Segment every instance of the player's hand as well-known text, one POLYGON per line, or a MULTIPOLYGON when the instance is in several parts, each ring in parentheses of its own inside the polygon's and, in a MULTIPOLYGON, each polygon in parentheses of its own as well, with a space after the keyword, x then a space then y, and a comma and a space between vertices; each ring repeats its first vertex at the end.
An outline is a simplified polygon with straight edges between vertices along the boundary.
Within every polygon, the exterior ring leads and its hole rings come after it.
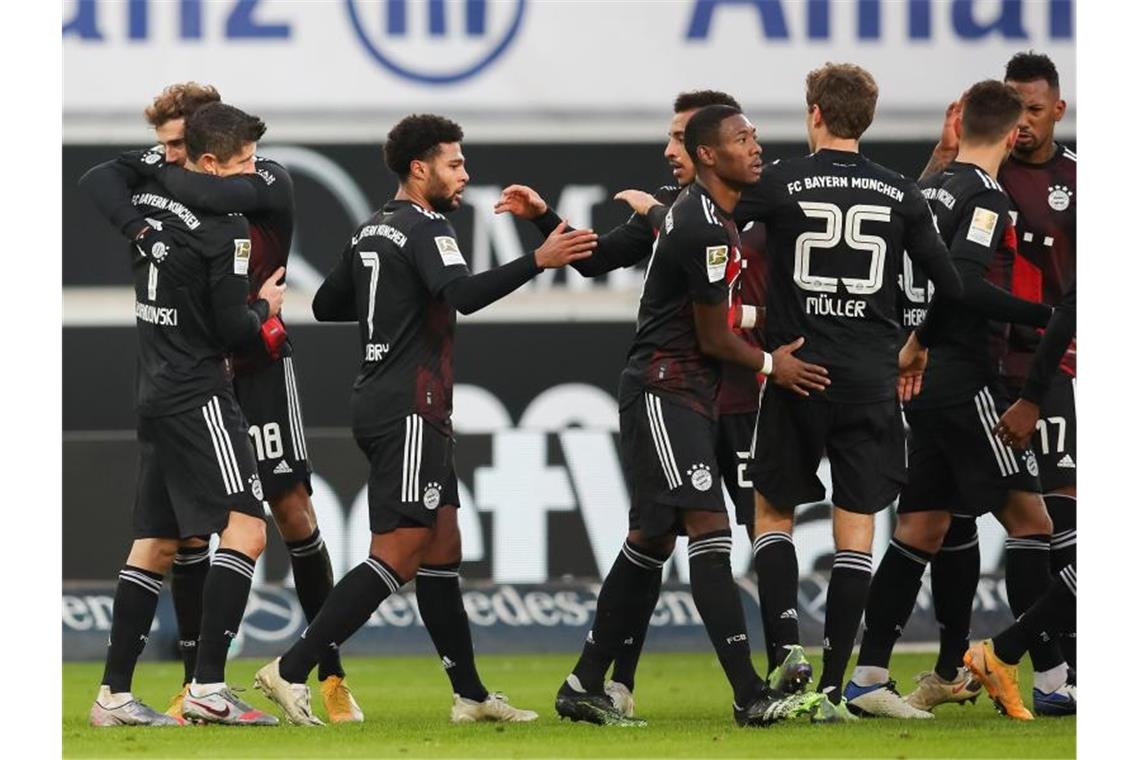
POLYGON ((658 205, 664 205, 651 194, 640 190, 632 189, 626 189, 615 194, 614 200, 622 201, 628 204, 636 214, 643 216, 647 214, 649 210, 658 205))
POLYGON ((176 244, 164 226, 162 222, 148 217, 144 220, 146 224, 136 235, 133 242, 140 255, 147 259, 159 267, 176 244))
POLYGON ((285 267, 279 267, 263 284, 258 294, 258 298, 266 300, 269 305, 269 317, 274 317, 279 314, 282 306, 287 285, 284 281, 285 267))
POLYGON ((768 377, 778 385, 793 391, 802 396, 808 396, 812 390, 823 391, 830 383, 827 369, 821 366, 803 362, 794 356, 794 352, 804 345, 805 339, 801 337, 790 343, 779 347, 773 353, 773 369, 768 377))
POLYGON ((519 184, 513 184, 504 189, 494 207, 494 213, 498 214, 508 212, 515 216, 527 219, 533 219, 547 212, 548 206, 544 199, 534 190, 528 186, 519 184))
POLYGON ((897 390, 899 400, 904 403, 908 402, 921 393, 923 375, 928 361, 929 351, 918 342, 916 335, 912 332, 904 345, 900 350, 898 355, 899 375, 897 390))
POLYGON ((567 222, 563 219, 535 252, 536 263, 543 269, 563 267, 571 263, 591 256, 597 244, 597 234, 589 229, 578 229, 566 232, 567 222))
POLYGON ((1004 443, 1016 449, 1024 449, 1028 447, 1032 435, 1036 429, 1036 425, 1040 416, 1040 409, 1037 404, 1020 398, 1006 410, 993 430, 994 434, 1004 443))
POLYGON ((959 135, 965 92, 958 99, 950 103, 946 109, 942 130, 936 150, 950 160, 956 157, 959 150, 960 140, 959 135))

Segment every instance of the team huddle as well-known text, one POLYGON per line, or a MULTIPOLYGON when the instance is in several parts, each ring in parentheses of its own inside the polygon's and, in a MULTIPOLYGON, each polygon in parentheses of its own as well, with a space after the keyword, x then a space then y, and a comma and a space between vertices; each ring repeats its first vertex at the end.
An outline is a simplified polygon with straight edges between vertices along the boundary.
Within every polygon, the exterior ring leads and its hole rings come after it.
POLYGON ((851 64, 826 64, 805 77, 809 155, 764 163, 756 128, 730 94, 705 89, 677 96, 665 154, 677 185, 616 195, 634 210, 628 221, 604 235, 570 226, 527 184, 506 187, 494 209, 531 221, 546 239, 534 252, 473 275, 447 215, 459 207, 468 178, 459 125, 439 115, 411 115, 394 125, 383 146, 385 162, 400 182, 397 194, 356 229, 312 301, 317 321, 357 323, 362 364, 352 392, 352 432, 368 463, 369 556, 335 583, 315 516, 293 349, 280 314, 293 227, 293 184, 284 166, 255 154, 266 125, 194 82, 169 86, 145 112, 160 144, 96 166, 80 182, 102 213, 130 242, 139 344, 137 399, 140 463, 131 550, 119 575, 103 680, 90 713, 91 725, 277 724, 226 685, 226 652, 241 623, 270 511, 289 550, 296 588, 309 625, 292 646, 257 672, 254 683, 294 725, 318 725, 307 683, 313 668, 331 722, 364 721, 337 653, 385 599, 414 579, 420 615, 451 683, 453 722, 536 720, 480 680, 460 586, 459 494, 451 419, 456 312, 470 314, 510 294, 546 269, 570 266, 586 278, 645 264, 636 330, 619 382, 620 456, 629 496, 629 534, 603 582, 581 656, 554 696, 558 716, 601 725, 646 726, 634 709, 635 674, 675 538, 686 535, 692 596, 732 692, 733 717, 740 726, 764 726, 802 716, 823 724, 881 717, 930 720, 937 705, 977 699, 982 690, 1012 719, 1076 713, 1075 154, 1052 138, 1065 109, 1055 68, 1046 55, 1020 52, 1008 62, 1004 79, 977 82, 950 106, 934 156, 917 182, 860 154, 859 140, 873 120, 879 90, 870 72, 851 64), (835 546, 827 595, 822 671, 817 680, 799 640, 795 507, 831 498, 835 546), (130 687, 168 570, 184 663, 183 684, 164 714, 135 698, 130 687), (968 629, 981 566, 975 520, 990 511, 1006 530, 1005 585, 1016 622, 994 638, 971 644, 968 629), (913 609, 928 564, 941 639, 937 662, 904 697, 890 676, 890 655, 913 609), (758 673, 731 564, 732 518, 751 536, 767 663, 758 673), (877 569, 872 563, 875 514, 898 502, 898 524, 877 569), (1034 663, 1033 712, 1020 699, 1017 665, 1027 653, 1034 663), (816 474, 825 455, 832 471, 830 495, 816 474), (854 670, 847 673, 862 620, 865 625, 854 670))

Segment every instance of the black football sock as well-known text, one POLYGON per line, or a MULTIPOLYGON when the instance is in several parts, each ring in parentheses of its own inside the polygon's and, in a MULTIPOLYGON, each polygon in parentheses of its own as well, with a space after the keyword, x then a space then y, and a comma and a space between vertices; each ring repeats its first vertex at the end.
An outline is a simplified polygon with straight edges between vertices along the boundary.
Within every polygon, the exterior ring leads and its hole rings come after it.
POLYGON ((1017 664, 1034 642, 1054 636, 1056 632, 1075 626, 1076 618, 1076 567, 1071 565, 1061 569, 1059 576, 1055 577, 1047 593, 1039 599, 1011 626, 993 638, 994 653, 1006 664, 1017 664))
POLYGON ((652 592, 654 605, 660 586, 661 562, 643 550, 626 542, 606 577, 599 592, 594 621, 579 659, 571 673, 586 692, 599 693, 603 691, 605 673, 640 624, 639 613, 647 604, 646 599, 652 592), (655 573, 657 577, 655 588, 651 579, 655 573))
POLYGON ((757 590, 764 622, 764 631, 768 656, 768 672, 775 670, 783 661, 785 646, 799 644, 798 611, 798 591, 799 577, 797 556, 792 538, 788 533, 774 531, 759 534, 753 542, 754 568, 757 574, 757 590))
MULTIPOLYGON (((1076 511, 1077 503, 1076 498, 1057 494, 1044 495, 1044 500, 1053 523, 1053 534, 1051 538, 1051 569, 1055 576, 1065 567, 1076 562, 1077 550, 1077 516, 1076 511)), ((1077 650, 1076 641, 1076 630, 1059 630, 1058 635, 1058 642, 1067 663, 1071 668, 1076 669, 1077 650)))
POLYGON ((282 657, 279 666, 282 677, 291 683, 303 683, 329 646, 339 646, 361 627, 384 600, 399 589, 405 582, 391 567, 377 557, 371 556, 348 572, 334 588, 319 612, 300 637, 282 657))
POLYGON ((461 697, 479 702, 487 698, 488 692, 482 683, 476 668, 470 627, 460 590, 458 569, 459 562, 446 565, 421 565, 416 577, 416 595, 419 612, 452 686, 452 691, 461 697))
POLYGON ((744 707, 763 689, 763 683, 752 664, 751 653, 739 591, 732 575, 730 560, 732 538, 730 530, 710 532, 690 539, 688 550, 692 596, 722 667, 732 687, 735 706, 744 707))
POLYGON ((202 602, 205 583, 210 567, 208 545, 197 547, 179 547, 173 563, 171 582, 171 593, 179 634, 178 646, 184 668, 183 685, 188 684, 193 678, 196 665, 198 641, 200 634, 203 608, 202 602))
MULTIPOLYGON (((1015 617, 1019 617, 1047 592, 1052 581, 1050 570, 1050 538, 1047 534, 1006 538, 1006 577, 1007 595, 1011 610, 1015 617)), ((1035 673, 1043 673, 1050 671, 1063 663, 1064 659, 1055 635, 1033 642, 1029 649, 1035 673)))
POLYGON ((842 697, 844 675, 850 658, 867 599, 872 575, 872 559, 869 553, 851 550, 838 550, 834 557, 827 595, 824 637, 823 668, 819 684, 819 692, 834 686, 826 695, 834 704, 838 704, 842 697))
POLYGON ((203 616, 194 681, 199 684, 224 682, 226 655, 231 642, 237 635, 249 595, 255 567, 255 560, 233 549, 220 548, 215 552, 205 584, 203 599, 203 616))
POLYGON ((875 573, 870 585, 865 613, 865 628, 857 661, 857 666, 888 668, 895 643, 903 631, 913 609, 930 555, 893 538, 875 573))
MULTIPOLYGON (((290 555, 296 593, 308 623, 313 621, 331 592, 334 584, 330 557, 319 530, 315 529, 312 535, 300 541, 285 542, 290 555)), ((345 673, 341 662, 338 648, 334 646, 327 649, 321 656, 318 667, 318 679, 322 681, 332 675, 344 677, 345 673)))
POLYGON ((935 669, 936 674, 947 681, 955 680, 968 647, 973 604, 980 575, 980 553, 975 517, 954 515, 940 550, 930 561, 933 606, 939 629, 940 646, 935 669))
POLYGON ((669 555, 661 556, 627 541, 622 547, 622 555, 630 562, 644 571, 642 582, 630 604, 627 616, 629 635, 623 639, 613 662, 612 680, 624 684, 632 693, 635 685, 635 674, 648 631, 650 621, 659 599, 662 582, 662 568, 669 555))
POLYGON ((136 663, 147 642, 163 581, 163 575, 130 565, 125 565, 119 573, 113 605, 111 627, 103 677, 101 683, 108 686, 112 693, 129 692, 136 663))

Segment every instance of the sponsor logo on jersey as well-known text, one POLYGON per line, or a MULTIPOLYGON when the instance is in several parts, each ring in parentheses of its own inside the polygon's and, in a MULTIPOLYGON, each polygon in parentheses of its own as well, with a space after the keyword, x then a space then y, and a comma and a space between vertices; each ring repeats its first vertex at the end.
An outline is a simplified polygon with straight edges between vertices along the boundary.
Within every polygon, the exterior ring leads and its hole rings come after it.
POLYGON ((430 510, 434 510, 440 505, 441 497, 441 488, 438 483, 432 482, 426 485, 423 497, 423 503, 426 509, 430 510))
POLYGON ((1063 211, 1069 208, 1074 191, 1063 185, 1055 185, 1049 187, 1048 203, 1051 208, 1057 211, 1063 211))
POLYGON ((434 238, 436 245, 441 257, 444 266, 461 265, 466 265, 466 262, 455 239, 450 236, 440 236, 434 238))
POLYGON ((710 283, 722 280, 725 276, 729 257, 728 246, 723 245, 719 246, 710 246, 706 248, 706 263, 708 279, 710 283))
POLYGON ((239 275, 248 275, 249 264, 251 252, 251 243, 250 239, 234 239, 234 254, 233 273, 239 275))
POLYGON ((997 213, 991 210, 979 207, 975 209, 966 238, 971 241, 987 247, 991 245, 999 217, 997 213))
POLYGON ((713 481, 709 467, 703 463, 698 463, 688 469, 687 474, 689 475, 692 486, 697 490, 703 492, 707 491, 712 487, 713 481))
POLYGON ((1076 469, 1076 465, 1075 462, 1070 455, 1066 454, 1057 463, 1057 468, 1072 469, 1076 469))

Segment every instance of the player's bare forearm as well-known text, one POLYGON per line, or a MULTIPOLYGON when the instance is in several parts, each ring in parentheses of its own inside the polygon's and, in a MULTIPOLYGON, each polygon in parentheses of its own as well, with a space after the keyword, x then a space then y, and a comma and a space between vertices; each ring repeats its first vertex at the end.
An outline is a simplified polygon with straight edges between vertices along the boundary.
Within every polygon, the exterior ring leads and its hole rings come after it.
POLYGON ((956 157, 958 151, 945 148, 937 144, 919 178, 920 180, 934 175, 946 169, 950 165, 956 157))

